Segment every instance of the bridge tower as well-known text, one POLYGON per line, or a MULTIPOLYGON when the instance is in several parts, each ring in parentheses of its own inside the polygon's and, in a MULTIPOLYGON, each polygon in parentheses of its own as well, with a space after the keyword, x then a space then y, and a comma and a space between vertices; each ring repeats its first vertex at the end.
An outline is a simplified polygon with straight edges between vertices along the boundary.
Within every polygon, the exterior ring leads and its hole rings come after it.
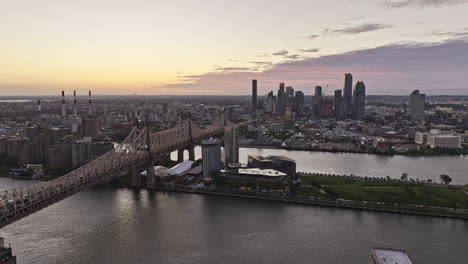
POLYGON ((152 146, 150 130, 149 123, 149 116, 147 108, 146 111, 146 149, 148 153, 149 161, 147 165, 147 188, 151 188, 155 186, 156 180, 154 168, 154 156, 152 152, 152 146))
POLYGON ((188 147, 188 148, 179 149, 178 152, 178 156, 177 161, 179 162, 183 162, 184 160, 184 151, 187 149, 189 152, 189 160, 195 161, 194 144, 193 133, 192 126, 192 122, 191 115, 189 112, 188 121, 188 131, 190 140, 190 144, 188 147))

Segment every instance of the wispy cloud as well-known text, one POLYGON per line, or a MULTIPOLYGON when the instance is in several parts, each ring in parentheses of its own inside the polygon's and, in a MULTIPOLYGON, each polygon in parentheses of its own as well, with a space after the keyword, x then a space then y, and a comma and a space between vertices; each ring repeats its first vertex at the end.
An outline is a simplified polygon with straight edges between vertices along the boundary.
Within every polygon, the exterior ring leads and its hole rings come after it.
POLYGON ((259 79, 259 93, 265 93, 277 86, 278 82, 285 82, 308 94, 312 93, 312 87, 318 83, 330 83, 331 89, 341 88, 344 73, 351 72, 358 78, 364 80, 370 94, 407 94, 413 89, 445 91, 443 89, 456 89, 462 93, 468 94, 468 77, 466 73, 468 69, 468 52, 468 41, 457 39, 452 39, 444 42, 434 43, 409 43, 388 45, 375 48, 358 50, 332 55, 294 60, 289 60, 275 64, 262 71, 217 71, 196 75, 187 75, 178 83, 162 86, 162 90, 167 93, 183 91, 193 93, 244 94, 248 92, 238 88, 244 86, 251 79, 259 79))
POLYGON ((250 63, 258 65, 270 65, 274 64, 272 62, 264 61, 249 61, 249 63, 250 63))
POLYGON ((293 55, 286 55, 284 56, 285 58, 295 60, 299 58, 300 56, 296 54, 291 54, 293 55))
POLYGON ((288 54, 289 52, 286 50, 282 50, 272 53, 272 55, 279 56, 283 56, 288 54))
POLYGON ((301 52, 310 53, 315 53, 320 51, 320 49, 316 48, 312 48, 310 49, 302 49, 298 50, 301 52))
MULTIPOLYGON (((468 3, 468 1, 466 0, 379 0, 378 2, 382 5, 386 7, 393 8, 416 7, 439 7, 459 4, 466 3, 468 3)), ((371 0, 374 1, 376 0, 371 0)))
POLYGON ((332 33, 341 34, 357 34, 367 32, 375 31, 379 30, 394 27, 391 25, 380 23, 366 23, 364 24, 347 27, 331 31, 332 33))
POLYGON ((345 20, 352 21, 361 20, 366 18, 366 16, 360 16, 356 17, 352 17, 345 20))
POLYGON ((246 67, 215 67, 216 70, 221 71, 247 71, 252 70, 252 68, 246 67))

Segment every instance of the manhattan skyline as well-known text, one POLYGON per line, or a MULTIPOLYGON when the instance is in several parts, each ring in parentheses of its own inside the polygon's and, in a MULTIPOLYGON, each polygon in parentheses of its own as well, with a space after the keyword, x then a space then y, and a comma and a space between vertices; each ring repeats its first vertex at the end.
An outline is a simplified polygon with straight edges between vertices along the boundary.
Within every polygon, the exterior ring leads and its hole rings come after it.
POLYGON ((370 94, 408 94, 415 89, 420 89, 429 95, 468 94, 468 54, 467 1, 402 1, 337 0, 333 1, 295 1, 271 5, 266 1, 224 3, 216 1, 200 1, 196 3, 185 1, 100 1, 96 3, 88 1, 75 2, 50 0, 38 2, 9 2, 2 4, 0 29, 3 33, 0 38, 4 48, 0 50, 0 94, 5 95, 55 95, 61 90, 76 90, 81 95, 92 89, 97 94, 136 94, 159 95, 214 94, 245 95, 250 79, 259 79, 258 94, 263 95, 283 81, 310 96, 314 86, 331 84, 329 91, 343 88, 343 73, 350 72, 359 80, 365 80, 370 94))

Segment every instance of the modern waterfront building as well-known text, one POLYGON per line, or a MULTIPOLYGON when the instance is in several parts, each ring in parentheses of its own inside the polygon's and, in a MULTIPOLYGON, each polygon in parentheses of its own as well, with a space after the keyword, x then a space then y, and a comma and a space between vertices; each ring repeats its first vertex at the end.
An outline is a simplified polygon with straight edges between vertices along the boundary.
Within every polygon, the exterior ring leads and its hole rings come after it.
POLYGON ((257 104, 257 80, 253 79, 255 80, 252 80, 252 106, 251 104, 252 110, 252 116, 255 117, 256 117, 257 109, 258 109, 257 104))
POLYGON ((242 186, 246 187, 250 185, 255 188, 257 184, 261 186, 268 186, 268 188, 284 188, 283 179, 288 175, 284 173, 273 169, 246 168, 241 168, 236 170, 223 170, 218 173, 213 173, 214 179, 221 179, 224 183, 235 186, 235 185, 242 186))
POLYGON ((342 111, 344 117, 351 117, 352 115, 352 89, 353 77, 351 73, 346 73, 345 76, 343 92, 343 107, 342 111))
POLYGON ((380 248, 373 248, 370 257, 369 263, 372 264, 412 264, 412 262, 405 251, 401 250, 388 249, 380 248))
POLYGON ((212 172, 220 172, 221 168, 221 149, 220 142, 215 139, 208 139, 202 141, 202 161, 203 177, 210 180, 212 172))
POLYGON ((257 155, 248 155, 248 167, 253 168, 267 169, 271 169, 279 171, 285 173, 290 176, 295 175, 296 171, 296 162, 288 157, 282 156, 269 156, 265 157, 257 155))
POLYGON ((452 149, 460 149, 462 140, 461 136, 456 134, 428 134, 427 139, 428 144, 431 148, 452 149))
POLYGON ((226 127, 224 131, 224 142, 225 160, 225 164, 238 163, 239 163, 239 135, 238 126, 229 126, 231 127, 226 127))
POLYGON ((416 90, 411 93, 410 98, 410 115, 411 121, 415 122, 416 121, 424 117, 425 101, 425 94, 422 94, 418 91, 420 90, 416 90))
POLYGON ((342 95, 342 90, 338 89, 339 90, 335 90, 334 97, 334 111, 335 117, 341 117, 342 115, 342 106, 343 102, 342 95))
POLYGON ((352 116, 355 119, 360 120, 364 118, 365 112, 365 92, 366 88, 364 82, 362 81, 358 81, 355 86, 353 91, 352 116))
POLYGON ((420 132, 416 132, 415 135, 415 143, 421 145, 427 145, 428 143, 428 134, 426 133, 420 132))

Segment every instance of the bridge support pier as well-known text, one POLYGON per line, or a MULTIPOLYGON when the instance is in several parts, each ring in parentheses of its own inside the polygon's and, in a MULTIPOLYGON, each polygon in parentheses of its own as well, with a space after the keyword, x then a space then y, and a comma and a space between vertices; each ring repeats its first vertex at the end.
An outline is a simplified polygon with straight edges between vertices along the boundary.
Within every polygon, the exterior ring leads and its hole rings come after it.
POLYGON ((178 151, 178 155, 177 162, 179 162, 179 163, 184 161, 184 149, 179 149, 178 151))
POLYGON ((156 181, 154 167, 154 162, 150 161, 147 167, 146 173, 147 171, 147 186, 148 188, 152 188, 155 187, 155 183, 156 181))
POLYGON ((188 150, 189 152, 189 160, 194 161, 195 161, 195 157, 194 146, 190 146, 188 150))
MULTIPOLYGON (((131 172, 132 176, 132 181, 131 186, 134 187, 140 187, 141 183, 141 176, 138 169, 136 168, 132 168, 131 172)), ((154 170, 153 171, 154 173, 154 170)))

